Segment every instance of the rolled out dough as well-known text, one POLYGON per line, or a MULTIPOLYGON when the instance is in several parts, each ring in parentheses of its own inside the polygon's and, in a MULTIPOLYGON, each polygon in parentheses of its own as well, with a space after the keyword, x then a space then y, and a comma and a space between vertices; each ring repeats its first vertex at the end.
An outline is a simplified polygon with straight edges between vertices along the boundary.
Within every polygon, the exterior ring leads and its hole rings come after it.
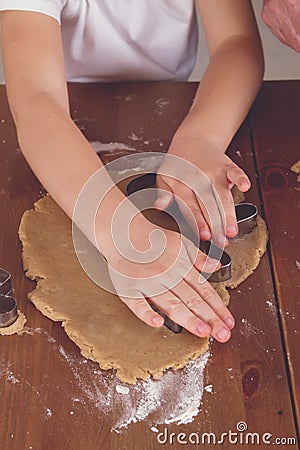
MULTIPOLYGON (((167 368, 177 369, 182 367, 191 359, 195 359, 208 349, 208 338, 201 339, 184 330, 181 334, 176 335, 164 327, 154 329, 140 321, 116 296, 105 291, 92 282, 82 269, 77 259, 73 246, 71 230, 71 222, 50 196, 46 196, 34 204, 34 210, 25 211, 19 229, 19 235, 23 245, 23 262, 27 277, 37 281, 37 287, 27 296, 44 315, 55 321, 61 321, 66 333, 80 349, 83 356, 99 363, 102 369, 116 369, 118 378, 124 382, 135 383, 138 378, 146 379, 152 376, 158 379, 167 368)), ((233 276, 228 282, 215 284, 215 287, 227 305, 230 300, 226 287, 234 288, 252 273, 259 263, 260 258, 266 249, 267 233, 264 221, 259 217, 257 226, 251 234, 231 242, 228 249, 233 261, 233 276)), ((107 270, 104 266, 98 270, 107 270)))

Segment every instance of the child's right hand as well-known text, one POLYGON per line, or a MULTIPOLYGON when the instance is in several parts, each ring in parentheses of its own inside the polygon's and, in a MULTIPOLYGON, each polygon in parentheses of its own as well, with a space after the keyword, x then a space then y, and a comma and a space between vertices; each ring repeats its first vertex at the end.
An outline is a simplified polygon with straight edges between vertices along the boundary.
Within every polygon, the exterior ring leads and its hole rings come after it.
POLYGON ((241 192, 246 192, 251 186, 250 180, 242 169, 235 164, 225 153, 215 146, 208 142, 203 143, 200 139, 193 138, 188 135, 181 137, 175 136, 166 157, 158 171, 157 181, 158 195, 155 205, 158 209, 166 209, 176 200, 183 215, 196 234, 199 233, 201 240, 212 239, 217 246, 224 248, 228 243, 227 238, 234 238, 238 232, 237 222, 231 189, 235 184, 241 192), (188 210, 192 212, 191 216, 188 210))

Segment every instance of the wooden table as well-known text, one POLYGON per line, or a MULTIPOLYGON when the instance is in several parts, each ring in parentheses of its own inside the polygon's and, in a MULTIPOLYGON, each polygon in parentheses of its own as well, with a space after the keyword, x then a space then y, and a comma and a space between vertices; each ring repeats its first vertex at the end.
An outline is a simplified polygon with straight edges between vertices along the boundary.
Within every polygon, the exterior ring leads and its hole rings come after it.
MULTIPOLYGON (((212 343, 209 363, 206 368, 204 383, 212 385, 213 393, 204 391, 200 412, 193 422, 185 425, 159 425, 157 429, 171 433, 214 433, 218 436, 231 430, 235 432, 237 423, 242 421, 247 424, 249 433, 272 434, 271 443, 277 438, 284 438, 276 448, 298 448, 296 443, 287 446, 287 438, 297 438, 300 415, 300 299, 299 240, 300 184, 290 168, 300 157, 300 82, 265 82, 250 114, 231 144, 229 154, 250 176, 253 186, 246 198, 260 206, 261 213, 266 219, 270 235, 269 250, 252 276, 231 293, 231 308, 237 323, 231 340, 226 344, 212 343)), ((163 445, 157 442, 157 433, 151 430, 151 418, 133 424, 118 433, 110 430, 115 423, 114 413, 107 414, 96 405, 97 384, 92 374, 100 369, 96 364, 83 358, 78 349, 65 334, 60 325, 45 318, 26 298, 27 293, 34 288, 34 283, 28 280, 23 273, 18 228, 21 216, 44 191, 21 154, 6 98, 5 87, 0 88, 0 266, 11 272, 18 305, 28 318, 27 333, 20 336, 0 337, 0 448, 4 450, 38 449, 78 450, 183 448, 177 441, 163 445)), ((72 116, 75 122, 90 141, 118 142, 134 148, 138 151, 166 151, 175 130, 189 108, 197 86, 193 83, 130 83, 103 85, 69 85, 72 116)), ((245 444, 230 444, 226 441, 221 448, 246 448, 245 444)), ((115 156, 108 152, 102 155, 106 162, 115 156)), ((197 447, 189 443, 184 448, 197 447)), ((202 448, 211 448, 206 443, 202 448)), ((248 444, 248 448, 259 446, 248 444)))

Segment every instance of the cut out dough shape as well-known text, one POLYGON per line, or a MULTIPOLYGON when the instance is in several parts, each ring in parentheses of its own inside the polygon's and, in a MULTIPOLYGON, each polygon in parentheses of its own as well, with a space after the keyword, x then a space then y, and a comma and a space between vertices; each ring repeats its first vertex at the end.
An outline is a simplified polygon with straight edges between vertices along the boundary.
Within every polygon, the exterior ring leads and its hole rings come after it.
POLYGON ((5 335, 22 334, 22 331, 27 320, 24 314, 18 310, 18 316, 15 322, 9 326, 7 327, 0 328, 0 335, 5 336, 5 335))
MULTIPOLYGON (((208 349, 208 338, 201 339, 184 330, 181 334, 176 335, 164 327, 155 330, 141 321, 121 302, 118 297, 103 290, 91 281, 79 264, 73 246, 71 230, 71 221, 49 195, 35 203, 35 209, 24 212, 19 229, 19 235, 23 245, 23 262, 27 277, 37 281, 37 287, 27 296, 43 314, 54 321, 61 321, 66 333, 80 349, 83 356, 99 363, 102 369, 116 369, 118 378, 124 382, 135 383, 138 378, 146 379, 152 376, 158 379, 167 368, 177 369, 182 367, 191 359, 195 359, 208 349)), ((226 304, 230 301, 226 287, 234 288, 252 273, 259 263, 260 258, 266 249, 267 233, 264 221, 258 216, 258 225, 251 234, 230 244, 228 251, 232 258, 233 270, 232 278, 227 282, 214 285, 226 304)), ((105 265, 98 270, 106 271, 105 265)))

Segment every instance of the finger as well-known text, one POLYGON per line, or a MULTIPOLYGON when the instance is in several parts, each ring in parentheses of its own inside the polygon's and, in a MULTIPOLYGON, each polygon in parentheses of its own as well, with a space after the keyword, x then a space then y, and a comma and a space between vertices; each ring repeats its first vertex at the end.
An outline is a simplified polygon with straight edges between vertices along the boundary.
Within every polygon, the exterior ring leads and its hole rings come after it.
POLYGON ((168 292, 152 298, 149 300, 154 303, 161 312, 162 312, 172 320, 183 327, 190 332, 200 337, 206 337, 210 334, 211 330, 210 326, 196 316, 180 301, 178 297, 174 296, 171 292, 168 292))
POLYGON ((191 310, 191 312, 211 327, 211 335, 220 342, 226 342, 230 339, 231 333, 229 328, 226 324, 217 314, 214 309, 215 308, 215 303, 219 303, 221 300, 216 292, 212 293, 210 289, 207 286, 208 282, 202 284, 198 286, 197 291, 184 281, 172 288, 172 292, 191 310), (207 299, 214 305, 212 308, 208 303, 207 299))
POLYGON ((232 238, 236 236, 238 232, 238 228, 235 210, 234 201, 230 190, 228 184, 224 183, 224 185, 218 182, 214 185, 220 199, 224 213, 225 218, 225 222, 224 226, 226 235, 227 237, 232 238))
POLYGON ((207 222, 196 196, 193 191, 182 183, 178 183, 175 190, 176 196, 176 200, 182 214, 196 235, 200 234, 200 238, 203 240, 207 240, 211 238, 211 234, 209 226, 209 222, 207 222), (194 228, 197 227, 197 229, 194 228))
POLYGON ((137 317, 148 325, 152 327, 160 327, 164 324, 164 320, 158 313, 154 312, 149 304, 142 294, 137 294, 137 296, 132 298, 128 297, 120 296, 120 298, 137 317))
POLYGON ((227 175, 228 181, 233 184, 231 185, 236 185, 241 192, 245 192, 249 190, 251 186, 251 183, 248 177, 242 169, 235 165, 231 165, 228 169, 227 171, 227 175))
POLYGON ((193 265, 198 271, 202 271, 206 273, 210 273, 214 272, 219 269, 221 265, 220 261, 209 257, 205 253, 200 250, 198 250, 195 246, 190 240, 183 237, 183 241, 187 251, 187 253, 193 265))
POLYGON ((207 199, 205 205, 199 197, 197 197, 198 202, 202 212, 206 219, 210 225, 211 229, 212 237, 213 240, 216 245, 222 248, 227 244, 226 235, 224 228, 222 215, 219 208, 213 208, 212 201, 217 203, 215 197, 212 192, 211 200, 207 199), (208 211, 215 211, 220 216, 219 218, 213 217, 209 217, 208 211))
POLYGON ((212 202, 217 203, 212 191, 210 200, 209 198, 205 198, 205 205, 200 197, 196 195, 197 201, 206 220, 210 227, 211 231, 212 239, 216 245, 222 248, 227 244, 226 238, 226 234, 224 230, 223 222, 218 205, 213 206, 212 202), (214 211, 219 217, 214 216, 209 216, 209 212, 212 215, 214 211))
POLYGON ((157 198, 154 203, 154 207, 159 210, 165 210, 173 203, 174 199, 174 197, 173 192, 171 188, 164 180, 160 175, 157 175, 156 182, 156 186, 158 189, 157 194, 157 198))
POLYGON ((200 289, 201 296, 206 302, 214 311, 218 316, 225 324, 231 330, 235 325, 235 321, 233 316, 221 298, 217 293, 211 284, 207 281, 195 271, 191 271, 187 276, 185 280, 191 287, 197 291, 200 289), (201 286, 199 289, 199 285, 201 286))

